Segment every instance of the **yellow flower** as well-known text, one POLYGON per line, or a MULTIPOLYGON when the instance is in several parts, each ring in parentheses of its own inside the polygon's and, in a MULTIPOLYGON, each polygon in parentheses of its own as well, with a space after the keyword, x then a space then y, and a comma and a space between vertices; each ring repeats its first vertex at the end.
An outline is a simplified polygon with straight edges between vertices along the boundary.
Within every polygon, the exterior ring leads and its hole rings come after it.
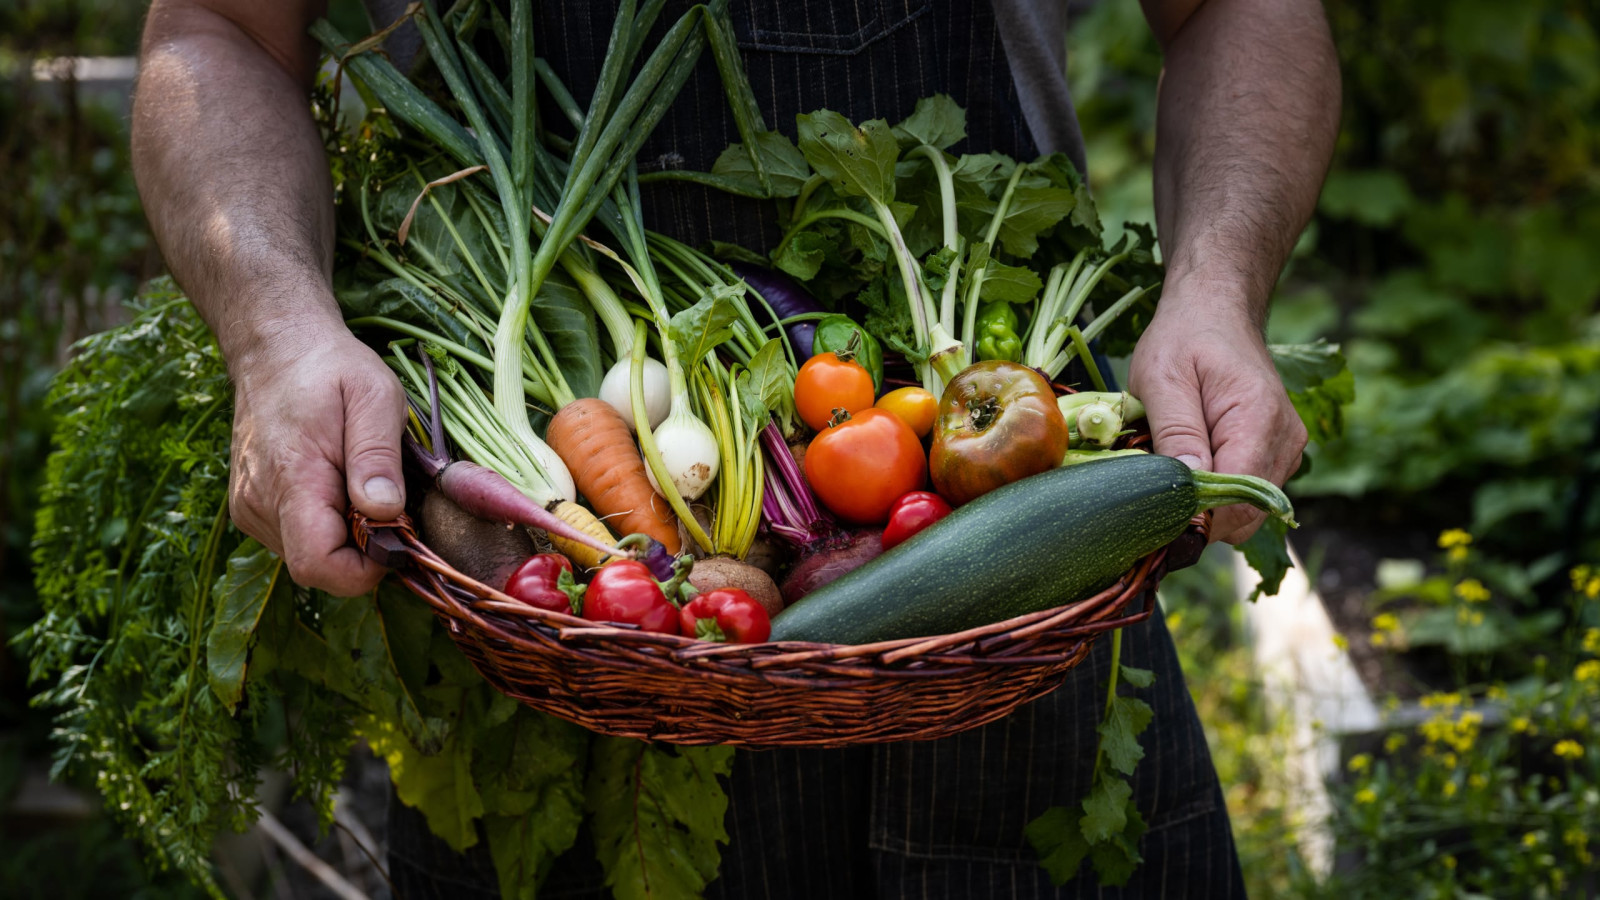
POLYGON ((1481 603, 1491 599, 1490 591, 1476 578, 1467 578, 1455 585, 1454 592, 1456 596, 1468 603, 1481 603))
POLYGON ((1441 790, 1442 796, 1448 799, 1452 797, 1456 794, 1458 787, 1454 780, 1445 782, 1442 786, 1441 790))
POLYGON ((1486 697, 1491 700, 1501 701, 1506 699, 1508 695, 1504 687, 1500 685, 1491 685, 1486 691, 1486 697))
POLYGON ((1574 670, 1574 677, 1578 682, 1600 681, 1600 659, 1589 660, 1579 664, 1574 670))
POLYGON ((1583 651, 1590 654, 1600 654, 1600 628, 1588 628, 1585 633, 1582 644, 1583 651))
POLYGON ((1357 804, 1369 805, 1375 803, 1377 799, 1377 793, 1371 788, 1363 788, 1354 795, 1354 799, 1357 804))
POLYGON ((1541 841, 1541 835, 1537 832, 1529 832, 1523 835, 1521 842, 1525 847, 1532 848, 1537 846, 1541 841))
POLYGON ((1556 755, 1566 759, 1573 760, 1580 758, 1584 755, 1584 748, 1577 742, 1570 739, 1565 739, 1558 742, 1552 750, 1556 755))
POLYGON ((1475 773, 1468 777, 1469 786, 1475 789, 1480 790, 1486 787, 1489 783, 1487 777, 1481 774, 1475 773))
POLYGON ((1418 703, 1424 708, 1443 708, 1450 709, 1462 705, 1463 697, 1459 692, 1444 693, 1440 692, 1423 696, 1418 703))
POLYGON ((1386 646, 1387 638, 1385 634, 1381 632, 1377 632, 1372 635, 1370 639, 1371 646, 1380 647, 1386 646))
POLYGON ((1398 617, 1391 613, 1381 613, 1373 618, 1372 623, 1372 627, 1375 631, 1382 632, 1392 632, 1398 630, 1400 623, 1398 617))
POLYGON ((1341 634, 1336 634, 1333 635, 1332 641, 1336 648, 1342 651, 1348 650, 1348 640, 1341 634))
POLYGON ((1446 854, 1440 860, 1443 865, 1448 869, 1453 871, 1457 865, 1457 860, 1452 854, 1446 854))
POLYGON ((1455 769, 1458 764, 1458 756, 1454 753, 1445 753, 1441 758, 1441 762, 1448 768, 1455 769))
POLYGON ((1578 862, 1584 865, 1589 865, 1593 858, 1587 848, 1589 840, 1588 834, 1580 829, 1570 829, 1562 835, 1564 843, 1574 848, 1574 855, 1578 862))
POLYGON ((1522 716, 1518 716, 1512 718, 1509 724, 1513 732, 1518 733, 1522 733, 1531 731, 1531 721, 1526 717, 1522 716))
POLYGON ((1588 565, 1580 565, 1571 570, 1571 578, 1574 591, 1582 594, 1589 599, 1595 599, 1600 596, 1600 574, 1588 565))
POLYGON ((1466 560, 1469 555, 1469 546, 1472 541, 1471 535, 1461 529, 1451 529, 1441 533, 1438 542, 1439 546, 1447 551, 1447 557, 1449 561, 1458 563, 1466 560))
POLYGON ((1387 753, 1393 754, 1407 744, 1407 738, 1404 734, 1398 733, 1392 733, 1386 738, 1384 746, 1387 753))
POLYGON ((1356 755, 1349 760, 1347 767, 1350 772, 1357 773, 1366 771, 1370 766, 1372 760, 1370 754, 1362 753, 1356 755))

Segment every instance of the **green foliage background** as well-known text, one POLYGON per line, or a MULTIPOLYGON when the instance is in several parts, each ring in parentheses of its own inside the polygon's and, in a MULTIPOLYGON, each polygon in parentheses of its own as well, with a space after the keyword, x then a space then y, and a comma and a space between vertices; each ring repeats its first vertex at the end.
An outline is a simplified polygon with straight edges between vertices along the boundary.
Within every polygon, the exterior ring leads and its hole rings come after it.
MULTIPOLYGON (((1492 545, 1529 556, 1560 545, 1570 530, 1572 487, 1600 418, 1600 256, 1591 249, 1600 221, 1600 52, 1592 6, 1560 0, 1510 4, 1473 0, 1446 3, 1344 0, 1326 4, 1343 68, 1344 105, 1337 153, 1316 213, 1281 284, 1270 327, 1274 340, 1341 339, 1358 384, 1344 438, 1324 448, 1295 489, 1299 496, 1349 496, 1386 511, 1403 507, 1408 524, 1433 531, 1465 522, 1492 545)), ((1099 3, 1072 28, 1068 66, 1088 144, 1090 176, 1105 220, 1149 220, 1152 212, 1148 174, 1154 142, 1154 86, 1161 58, 1135 4, 1099 3)))
MULTIPOLYGON (((1400 530, 1424 538, 1461 526, 1473 534, 1473 573, 1492 600, 1463 599, 1457 561, 1405 593, 1416 614, 1400 632, 1415 646, 1429 639, 1420 623, 1443 622, 1441 685, 1417 735, 1402 726, 1351 762, 1347 784, 1335 786, 1333 823, 1349 868, 1325 883, 1311 877, 1292 848, 1308 822, 1285 818, 1284 729, 1265 713, 1260 683, 1226 631, 1216 631, 1217 612, 1181 593, 1203 570, 1170 579, 1173 627, 1225 786, 1251 893, 1263 896, 1568 896, 1593 892, 1596 868, 1584 842, 1595 827, 1594 666, 1573 668, 1572 643, 1596 649, 1594 599, 1574 605, 1575 574, 1600 554, 1600 520, 1580 484, 1600 469, 1600 255, 1592 251, 1600 215, 1600 50, 1593 4, 1547 0, 1524 3, 1331 0, 1326 5, 1342 63, 1344 102, 1338 150, 1315 216, 1280 284, 1269 331, 1277 342, 1326 337, 1341 341, 1356 380, 1344 436, 1315 454, 1311 471, 1289 487, 1303 509, 1322 508, 1351 531, 1400 530), (1194 627, 1210 627, 1210 638, 1195 642, 1194 627)), ((1075 23, 1069 43, 1071 78, 1088 142, 1090 173, 1103 219, 1148 220, 1158 52, 1135 4, 1100 3, 1075 23)))

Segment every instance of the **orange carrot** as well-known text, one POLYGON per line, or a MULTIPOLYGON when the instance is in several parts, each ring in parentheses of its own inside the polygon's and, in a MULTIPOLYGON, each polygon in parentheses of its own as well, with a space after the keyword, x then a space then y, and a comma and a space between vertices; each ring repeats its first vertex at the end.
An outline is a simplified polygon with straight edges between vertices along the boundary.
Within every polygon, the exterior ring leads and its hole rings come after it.
POLYGON ((643 462, 624 419, 608 404, 596 398, 582 398, 566 405, 551 419, 545 441, 567 465, 579 491, 618 534, 643 533, 663 544, 673 555, 681 551, 677 520, 667 501, 655 492, 648 479, 643 462))

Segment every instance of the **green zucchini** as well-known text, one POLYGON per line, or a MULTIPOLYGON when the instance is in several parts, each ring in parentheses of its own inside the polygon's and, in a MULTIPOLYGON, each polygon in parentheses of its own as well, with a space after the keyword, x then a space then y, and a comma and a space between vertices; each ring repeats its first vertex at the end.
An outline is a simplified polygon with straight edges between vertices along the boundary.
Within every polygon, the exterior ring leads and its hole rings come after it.
POLYGON ((1062 605, 1091 595, 1113 583, 1140 558, 1177 538, 1199 510, 1247 501, 1294 524, 1288 500, 1274 485, 1256 477, 1196 471, 1169 457, 1147 454, 1106 459, 1063 467, 1035 475, 985 494, 874 560, 806 596, 773 619, 770 640, 850 644, 950 633, 1062 605))

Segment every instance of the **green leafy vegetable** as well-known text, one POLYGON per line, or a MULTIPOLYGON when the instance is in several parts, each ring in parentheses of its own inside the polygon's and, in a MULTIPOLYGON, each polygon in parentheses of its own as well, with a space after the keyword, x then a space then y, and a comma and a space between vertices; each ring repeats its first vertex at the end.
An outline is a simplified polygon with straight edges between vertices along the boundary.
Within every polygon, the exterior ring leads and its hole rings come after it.
MULTIPOLYGON (((211 838, 223 828, 241 828, 253 821, 256 773, 269 749, 258 740, 266 723, 258 717, 235 718, 209 683, 207 649, 227 560, 243 538, 226 525, 230 385, 222 361, 203 324, 168 280, 154 283, 136 300, 129 325, 88 338, 54 383, 49 400, 58 417, 38 515, 34 560, 42 617, 18 637, 40 690, 36 702, 58 714, 56 770, 89 772, 114 815, 142 840, 158 863, 177 868, 219 896, 211 865, 211 838)), ((220 637, 219 674, 229 701, 239 702, 233 675, 251 603, 243 601, 222 617, 232 632, 220 637)), ((309 751, 295 774, 298 789, 313 796, 332 789, 343 763, 309 751)), ((323 723, 339 700, 314 696, 303 709, 307 723, 323 723)), ((243 696, 252 704, 267 699, 248 683, 243 696)))
POLYGON ((1102 738, 1101 750, 1105 755, 1107 763, 1115 770, 1125 775, 1131 775, 1136 765, 1144 757, 1144 751, 1137 741, 1137 737, 1149 724, 1153 714, 1149 705, 1136 698, 1118 696, 1113 699, 1105 720, 1100 724, 1098 731, 1102 738))
POLYGON ((717 290, 672 317, 669 329, 670 338, 677 346, 680 357, 687 362, 699 360, 732 337, 734 324, 739 320, 739 311, 733 299, 734 289, 717 290))
POLYGON ((281 559, 252 539, 245 541, 227 562, 227 571, 213 591, 218 600, 215 617, 206 645, 208 671, 211 687, 232 713, 242 696, 249 648, 269 598, 289 583, 281 559))
POLYGON ((1238 547, 1248 563, 1260 576, 1260 581, 1252 591, 1249 600, 1254 601, 1262 596, 1275 596, 1280 588, 1282 580, 1292 566, 1287 544, 1287 524, 1273 517, 1269 517, 1256 532, 1238 547))
POLYGON ((883 204, 891 203, 895 194, 895 163, 898 158, 898 143, 895 135, 886 122, 879 120, 866 121, 858 128, 837 112, 822 110, 818 112, 798 115, 799 148, 813 169, 849 196, 861 196, 883 204))
MULTIPOLYGON (((1001 222, 999 233, 1000 244, 1006 252, 1023 259, 1031 258, 1038 249, 1038 236, 1052 228, 1076 208, 1077 198, 1073 191, 1053 186, 1020 186, 1016 190, 1001 222)), ((997 201, 985 200, 980 202, 963 204, 960 210, 986 224, 999 209, 997 201)))
POLYGON ((696 898, 716 876, 720 858, 715 843, 728 841, 722 823, 728 800, 717 778, 730 774, 733 749, 726 747, 674 748, 615 738, 596 738, 585 796, 597 853, 608 874, 607 883, 617 900, 670 900, 696 898))
POLYGON ((1343 409, 1355 398, 1354 377, 1348 368, 1338 345, 1320 340, 1314 343, 1289 345, 1274 344, 1269 347, 1275 366, 1296 410, 1307 429, 1311 443, 1325 443, 1343 432, 1343 409))
POLYGON ((1014 304, 1029 304, 1036 298, 1043 287, 1043 283, 1037 273, 1027 267, 1008 265, 991 258, 985 261, 985 276, 981 286, 980 299, 1003 301, 1014 304))
POLYGON ((903 149, 924 144, 943 151, 966 137, 966 111, 947 95, 937 94, 919 100, 911 116, 894 126, 892 130, 903 149))
POLYGON ((1064 807, 1052 807, 1026 825, 1024 835, 1038 854, 1053 883, 1060 885, 1078 876, 1084 859, 1090 859, 1101 885, 1116 886, 1125 885, 1142 859, 1137 846, 1147 827, 1132 798, 1132 786, 1127 780, 1144 754, 1137 738, 1150 723, 1154 711, 1142 700, 1117 694, 1118 676, 1132 686, 1145 689, 1154 683, 1152 671, 1120 665, 1121 631, 1113 633, 1112 663, 1106 710, 1098 730, 1101 737, 1090 791, 1081 804, 1082 816, 1064 807))
POLYGON ((789 367, 784 355, 782 339, 774 338, 766 342, 752 358, 740 383, 741 396, 748 393, 753 396, 778 419, 780 428, 788 429, 796 416, 793 397, 793 382, 789 367))

